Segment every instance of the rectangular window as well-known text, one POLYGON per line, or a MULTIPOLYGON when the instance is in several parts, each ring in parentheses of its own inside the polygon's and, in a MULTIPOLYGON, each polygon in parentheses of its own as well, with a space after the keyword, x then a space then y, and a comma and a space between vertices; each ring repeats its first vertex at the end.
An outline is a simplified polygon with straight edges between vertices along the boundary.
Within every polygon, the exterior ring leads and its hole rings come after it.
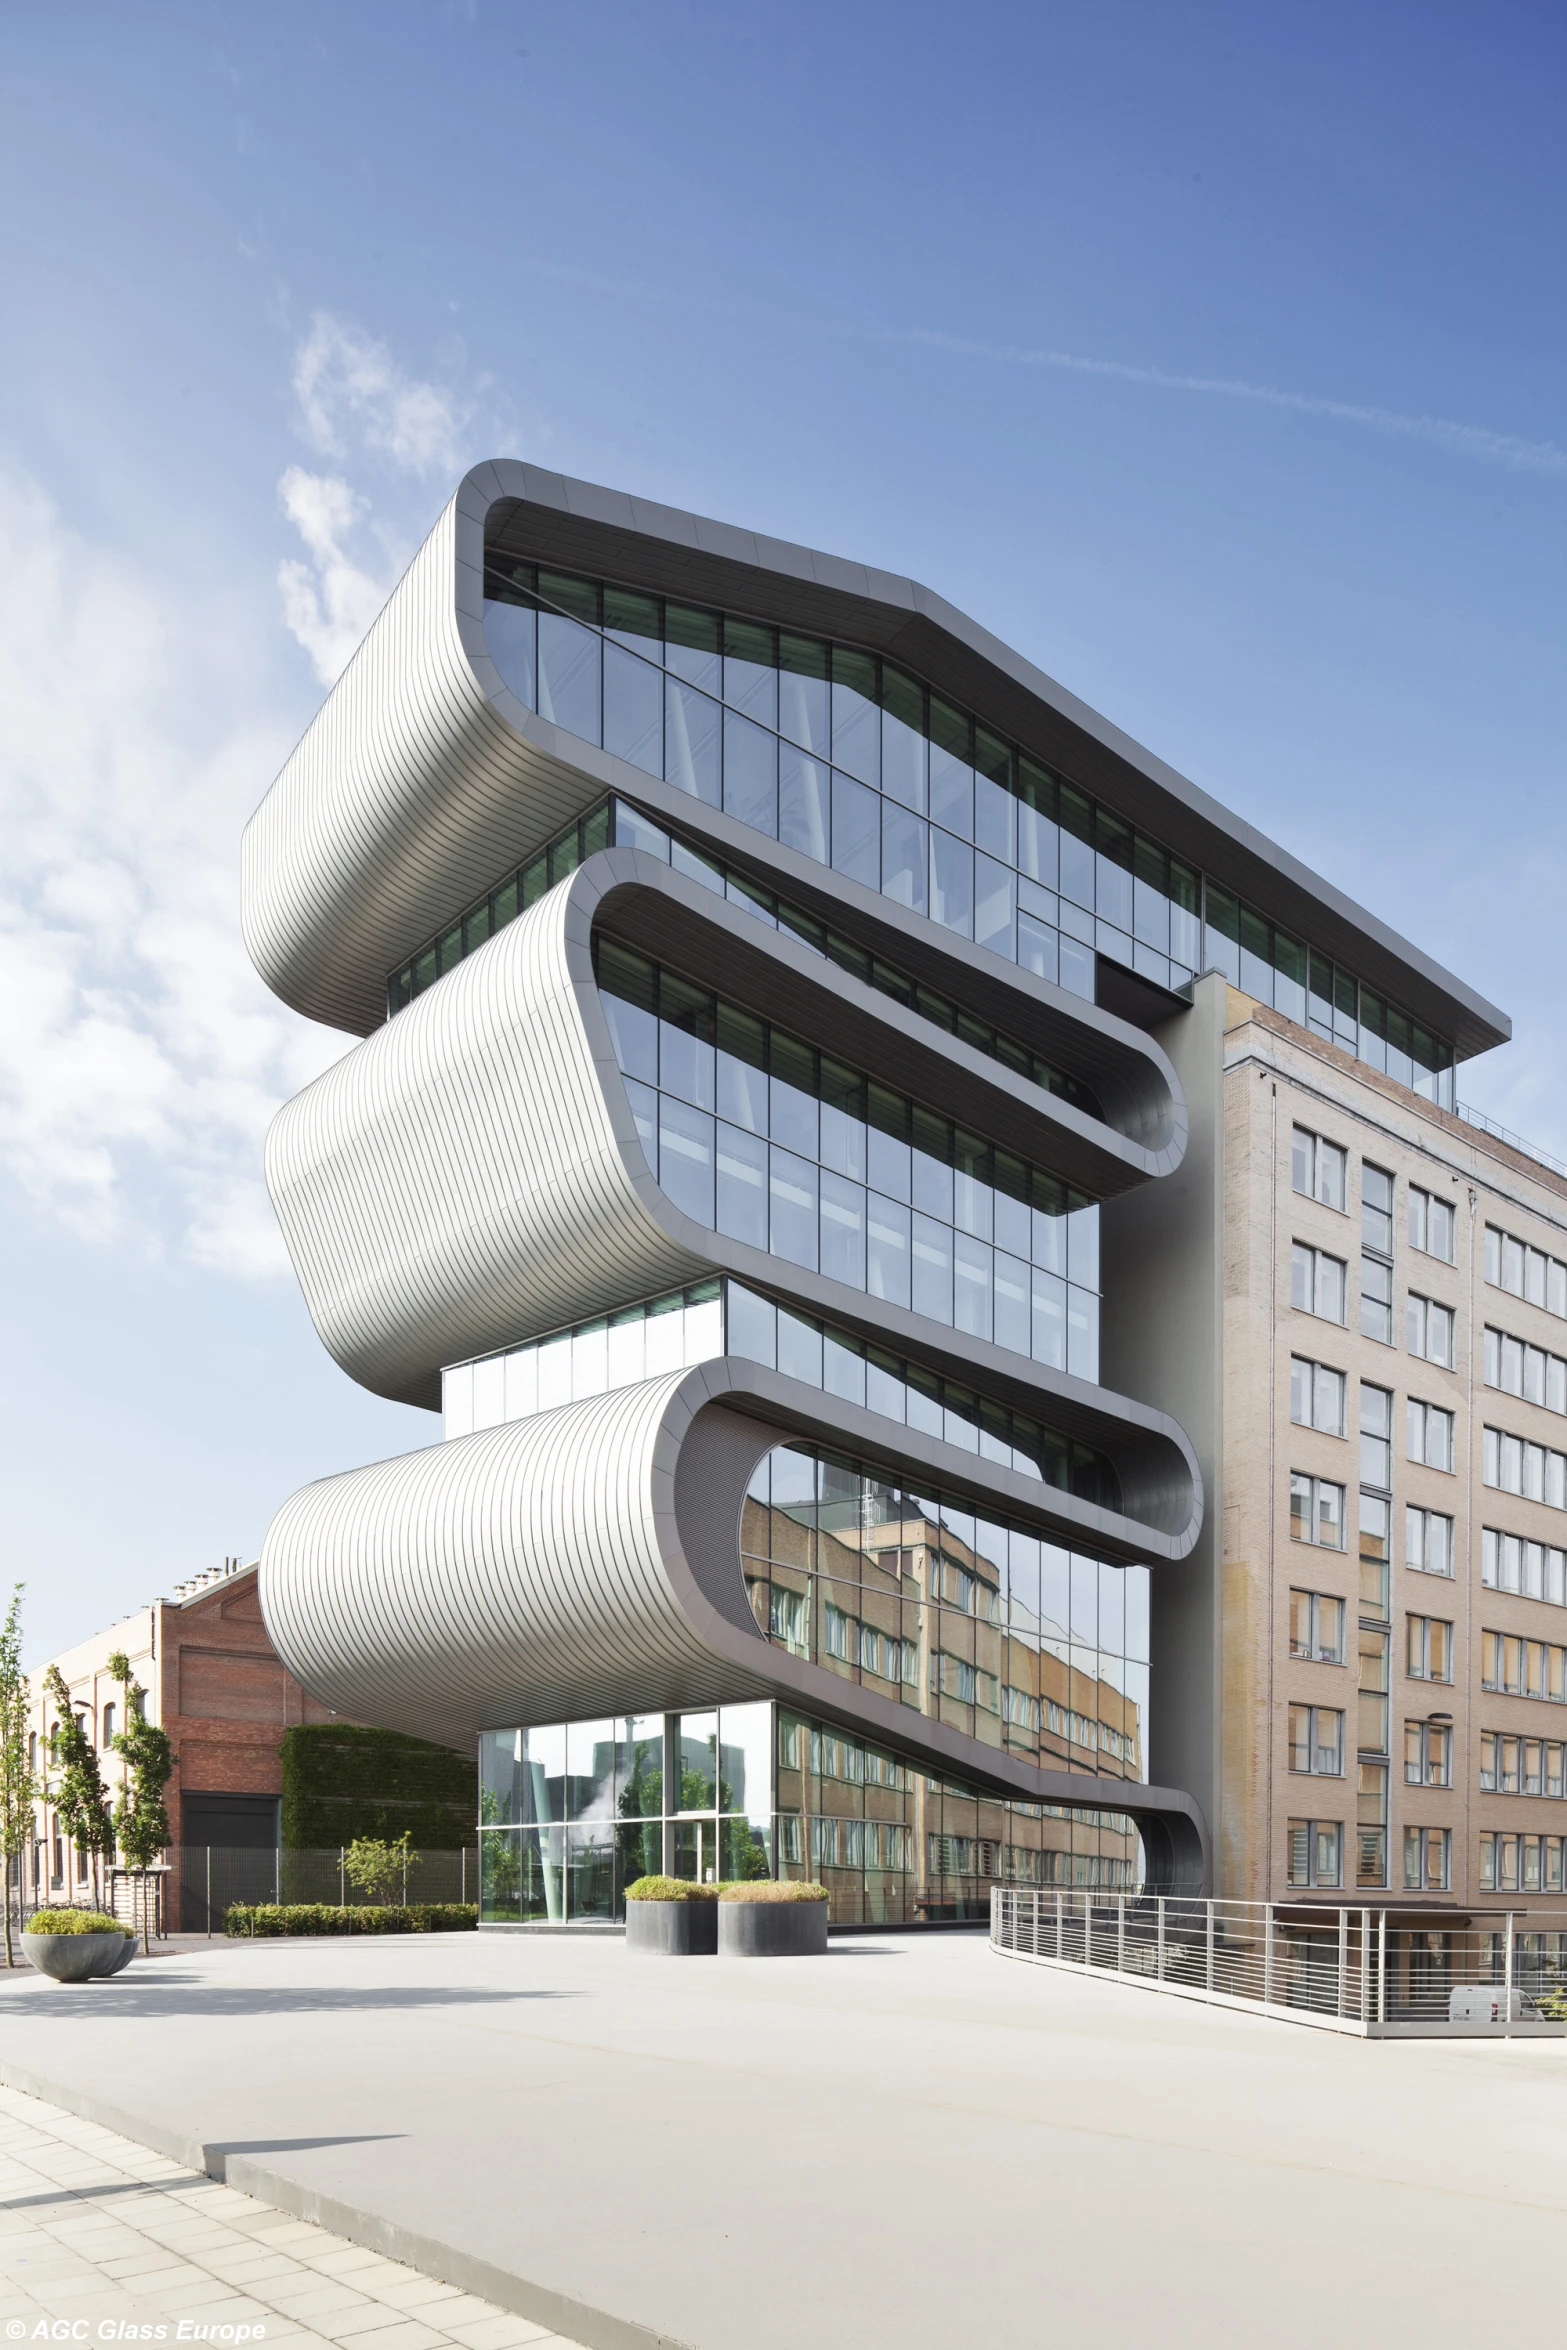
POLYGON ((1337 1550, 1344 1549, 1344 1486, 1296 1472, 1290 1476, 1291 1539, 1337 1550))
POLYGON ((1360 1476, 1363 1487, 1386 1492, 1391 1490, 1391 1442, 1393 1422, 1393 1392, 1362 1382, 1360 1389, 1359 1416, 1360 1444, 1360 1476))
POLYGON ((1346 1151, 1303 1127, 1295 1126, 1292 1139, 1292 1186, 1295 1192, 1342 1212, 1346 1205, 1346 1151))
POLYGON ((1406 1346, 1410 1353, 1445 1368, 1452 1368, 1454 1361, 1454 1314, 1451 1308, 1411 1292, 1406 1300, 1406 1346))
POLYGON ((1384 1497, 1362 1491, 1359 1498, 1360 1610, 1362 1616, 1388 1621, 1390 1609, 1390 1501, 1384 1497))
POLYGON ((1451 1786, 1452 1731, 1450 1725, 1426 1721, 1405 1721, 1405 1784, 1445 1788, 1451 1786))
POLYGON ((1419 1571, 1451 1577, 1454 1563, 1454 1521, 1452 1517, 1406 1505, 1405 1516, 1406 1537, 1405 1564, 1419 1571))
POLYGON ((1362 1166, 1361 1333, 1387 1345, 1393 1342, 1392 1312, 1393 1294, 1393 1178, 1388 1172, 1367 1163, 1362 1166))
POLYGON ((1362 1168, 1362 1245, 1389 1259, 1393 1253, 1393 1229, 1394 1179, 1391 1173, 1366 1162, 1362 1168))
POLYGON ((1406 1408, 1407 1458, 1438 1470, 1452 1472, 1454 1465, 1454 1413, 1409 1397, 1406 1408))
POLYGON ((1343 1372, 1303 1358, 1291 1357, 1291 1418, 1294 1423, 1340 1437, 1345 1434, 1346 1379, 1343 1372))
POLYGON ((1483 1374, 1485 1384, 1560 1414, 1567 1413, 1567 1360, 1489 1325, 1483 1332, 1483 1374))
POLYGON ((1407 1616, 1406 1671, 1410 1679, 1451 1683, 1453 1679, 1453 1624, 1449 1621, 1414 1615, 1407 1616))
POLYGON ((1453 1204, 1419 1187, 1409 1186, 1408 1236, 1411 1247, 1452 1264, 1455 1260, 1455 1212, 1453 1204))
POLYGON ((1293 1657, 1340 1665, 1344 1660, 1345 1603, 1339 1597, 1293 1588, 1290 1593, 1290 1652, 1293 1657))
POLYGON ((1495 1226, 1487 1225, 1484 1231, 1484 1280, 1491 1285, 1541 1306, 1556 1317, 1567 1317, 1567 1263, 1533 1247, 1495 1226))
POLYGON ((1357 1751, 1377 1755, 1389 1753, 1390 1661, 1391 1637, 1388 1631, 1362 1625, 1359 1635, 1359 1686, 1357 1702, 1357 1751))
POLYGON ((1342 1827, 1340 1823, 1291 1819, 1288 1823, 1288 1882, 1293 1887, 1309 1886, 1335 1888, 1342 1883, 1342 1827))
POLYGON ((1347 1287, 1347 1268, 1344 1261, 1297 1241, 1292 1245, 1292 1305, 1298 1309, 1340 1325, 1344 1324, 1347 1287))
POLYGON ((1451 1833, 1448 1829, 1410 1828, 1404 1832, 1404 1890, 1448 1890, 1451 1881, 1450 1860, 1451 1833))
POLYGON ((1289 1769, 1295 1773, 1342 1776, 1344 1765, 1344 1716, 1343 1711, 1304 1705, 1291 1705, 1289 1709, 1289 1769))
POLYGON ((1386 1763, 1362 1761, 1358 1766, 1357 1817, 1357 1886, 1364 1888, 1384 1888, 1387 1880, 1387 1837, 1389 1790, 1389 1771, 1386 1763))

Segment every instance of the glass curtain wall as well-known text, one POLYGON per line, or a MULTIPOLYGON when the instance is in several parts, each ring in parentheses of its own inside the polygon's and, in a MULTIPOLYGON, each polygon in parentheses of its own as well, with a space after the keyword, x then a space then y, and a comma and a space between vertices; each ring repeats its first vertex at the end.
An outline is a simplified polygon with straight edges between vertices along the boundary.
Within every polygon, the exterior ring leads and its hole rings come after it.
POLYGON ((517 699, 550 720, 793 848, 1037 973, 1092 999, 1096 951, 1173 991, 1207 968, 1451 1109, 1451 1044, 1195 869, 913 675, 867 652, 525 563, 486 568, 486 637, 500 674, 517 699))
POLYGON ((827 1885, 833 1923, 936 1923, 986 1916, 992 1883, 1130 1891, 1143 1881, 1143 1854, 1135 1823, 1114 1810, 1008 1801, 926 1774, 907 1755, 765 1701, 684 1714, 653 1714, 489 1732, 480 1741, 481 1916, 486 1924, 604 1925, 624 1916, 625 1887, 644 1874, 667 1873, 688 1879, 811 1878, 827 1885))
POLYGON ((770 1453, 754 1474, 742 1516, 743 1569, 755 1619, 772 1644, 836 1676, 1040 1767, 1146 1780, 1149 1569, 1112 1566, 975 1511, 962 1497, 911 1490, 874 1466, 797 1445, 770 1453))
POLYGON ((459 1437, 729 1354, 744 1357, 984 1458, 1109 1509, 1121 1508, 1120 1482, 1108 1457, 952 1380, 729 1279, 714 1279, 589 1320, 528 1344, 447 1368, 443 1374, 443 1438, 459 1437))
POLYGON ((1099 1377, 1098 1204, 1053 1176, 618 943, 601 937, 595 946, 602 999, 644 1152, 666 1195, 696 1222, 878 1298, 1090 1380, 1099 1377))

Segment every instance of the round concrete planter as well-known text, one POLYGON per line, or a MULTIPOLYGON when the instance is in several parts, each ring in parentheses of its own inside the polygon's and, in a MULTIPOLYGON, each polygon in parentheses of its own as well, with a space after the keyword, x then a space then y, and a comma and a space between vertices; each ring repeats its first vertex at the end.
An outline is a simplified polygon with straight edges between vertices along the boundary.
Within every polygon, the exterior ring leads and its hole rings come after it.
POLYGON ((718 1949, 720 1956, 753 1957, 823 1955, 827 1947, 828 1904, 824 1901, 794 1902, 749 1902, 744 1900, 718 1903, 718 1949))
POLYGON ((90 1971, 93 1978, 99 1979, 116 1974, 127 1965, 136 1952, 137 1940, 135 1934, 127 1934, 122 1939, 121 1948, 104 1963, 94 1966, 90 1971))
POLYGON ((690 1900, 628 1900, 626 1904, 626 1947, 635 1954, 659 1956, 713 1955, 718 1947, 717 1901, 712 1899, 690 1900))
POLYGON ((125 1962, 121 1952, 128 1949, 126 1937, 119 1933, 39 1934, 24 1932, 19 1939, 27 1958, 36 1969, 59 1983, 80 1983, 92 1976, 114 1972, 125 1962))

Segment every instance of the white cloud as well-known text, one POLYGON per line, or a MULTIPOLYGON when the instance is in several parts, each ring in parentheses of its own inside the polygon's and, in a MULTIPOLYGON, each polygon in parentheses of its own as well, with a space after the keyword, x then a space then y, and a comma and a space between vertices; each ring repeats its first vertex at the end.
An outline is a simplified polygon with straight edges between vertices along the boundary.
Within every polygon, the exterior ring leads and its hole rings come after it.
POLYGON ((389 461, 399 470, 421 477, 454 475, 463 471, 466 415, 450 390, 405 374, 384 345, 325 312, 318 312, 296 356, 293 382, 304 436, 319 454, 341 459, 352 444, 389 461))
MULTIPOLYGON (((404 373, 385 346, 325 312, 318 312, 296 354, 293 379, 301 434, 320 455, 339 460, 369 458, 420 480, 435 474, 448 484, 463 470, 467 415, 449 389, 404 373)), ((277 574, 285 624, 308 655, 323 685, 336 682, 393 585, 409 551, 371 519, 369 503, 340 472, 315 473, 296 465, 287 469, 278 484, 281 506, 303 541, 309 560, 284 559, 277 574)))
POLYGON ((257 612, 125 563, 68 528, 38 482, 0 467, 0 961, 0 1165, 46 1214, 86 1238, 158 1249, 172 1244, 213 1266, 255 1275, 281 1269, 285 1259, 259 1176, 262 1134, 276 1104, 343 1048, 344 1040, 302 1022, 270 997, 246 962, 238 927, 238 838, 243 822, 287 751, 289 730, 251 649, 265 637, 257 612))
POLYGON ((314 475, 295 465, 283 474, 278 489, 284 512, 302 536, 314 567, 296 559, 284 559, 277 572, 286 626, 309 655, 319 680, 330 687, 342 672, 386 598, 395 575, 377 576, 352 560, 345 543, 357 525, 365 504, 341 477, 314 475))

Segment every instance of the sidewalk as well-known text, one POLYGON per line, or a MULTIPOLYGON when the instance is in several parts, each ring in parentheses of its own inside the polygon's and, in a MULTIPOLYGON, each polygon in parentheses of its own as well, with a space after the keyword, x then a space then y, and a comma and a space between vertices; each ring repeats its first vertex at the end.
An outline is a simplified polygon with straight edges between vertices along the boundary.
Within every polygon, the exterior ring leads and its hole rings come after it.
POLYGON ((41 2323, 85 2323, 92 2341, 158 2339, 125 2329, 167 2327, 167 2338, 236 2344, 352 2345, 358 2350, 577 2350, 564 2338, 276 2210, 101 2128, 13 2090, 0 2088, 0 2322, 9 2340, 29 2338, 41 2323))

